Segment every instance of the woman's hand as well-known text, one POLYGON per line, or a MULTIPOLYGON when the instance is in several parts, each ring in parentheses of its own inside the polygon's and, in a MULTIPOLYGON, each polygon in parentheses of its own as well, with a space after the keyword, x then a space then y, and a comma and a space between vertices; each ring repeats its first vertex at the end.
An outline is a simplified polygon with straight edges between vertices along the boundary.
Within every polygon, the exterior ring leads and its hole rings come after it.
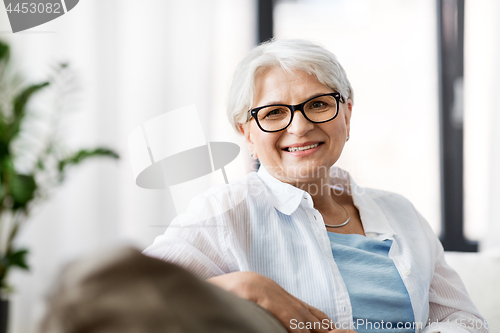
POLYGON ((207 281, 242 298, 250 300, 256 303, 270 312, 274 317, 278 319, 289 332, 294 333, 324 333, 333 332, 335 333, 348 332, 343 330, 338 330, 330 331, 324 328, 327 325, 320 325, 324 319, 329 324, 330 320, 326 314, 291 295, 275 282, 271 279, 257 273, 251 272, 235 272, 207 279, 207 281), (307 322, 316 323, 316 329, 306 329, 301 323, 306 324, 307 322))

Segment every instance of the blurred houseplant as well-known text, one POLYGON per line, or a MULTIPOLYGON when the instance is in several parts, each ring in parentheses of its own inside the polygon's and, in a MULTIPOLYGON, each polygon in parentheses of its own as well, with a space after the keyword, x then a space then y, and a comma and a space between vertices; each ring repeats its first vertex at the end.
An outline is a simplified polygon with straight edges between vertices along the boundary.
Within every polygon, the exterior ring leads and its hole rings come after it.
POLYGON ((14 241, 18 232, 27 219, 33 207, 42 200, 47 198, 50 189, 64 181, 65 172, 70 165, 76 165, 89 158, 102 156, 114 158, 119 157, 112 149, 98 148, 67 153, 61 145, 61 140, 57 138, 57 130, 50 127, 58 119, 52 114, 61 112, 65 107, 55 102, 53 107, 49 108, 51 117, 49 121, 45 120, 33 111, 30 107, 33 103, 28 104, 34 95, 50 86, 63 87, 63 91, 56 90, 54 100, 62 99, 74 89, 74 78, 69 70, 68 66, 64 64, 57 66, 54 76, 45 82, 28 85, 23 85, 19 76, 12 71, 9 62, 10 50, 7 44, 0 40, 0 292, 4 299, 11 289, 7 282, 7 274, 12 267, 28 269, 26 258, 28 250, 16 248, 14 241), (35 122, 40 129, 41 122, 49 126, 44 137, 39 130, 32 130, 35 122), (18 162, 23 159, 23 163, 18 162))

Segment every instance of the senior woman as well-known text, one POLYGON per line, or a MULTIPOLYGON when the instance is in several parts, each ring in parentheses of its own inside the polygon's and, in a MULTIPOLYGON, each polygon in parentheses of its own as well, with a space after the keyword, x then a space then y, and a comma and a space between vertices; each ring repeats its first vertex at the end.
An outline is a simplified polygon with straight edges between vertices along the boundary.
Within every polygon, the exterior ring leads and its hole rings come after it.
POLYGON ((145 250, 145 254, 183 266, 196 275, 240 297, 254 302, 268 311, 290 332, 325 332, 340 327, 362 332, 485 332, 483 320, 469 298, 457 274, 445 263, 442 246, 425 220, 405 198, 397 194, 358 186, 348 173, 334 166, 350 136, 350 121, 353 109, 353 90, 343 69, 333 54, 317 44, 301 40, 279 40, 265 43, 252 50, 236 69, 229 96, 228 111, 230 122, 245 138, 252 158, 260 160, 260 169, 231 184, 217 187, 198 197, 192 203, 187 214, 177 217, 167 231, 145 250), (313 324, 331 322, 328 329, 313 324))

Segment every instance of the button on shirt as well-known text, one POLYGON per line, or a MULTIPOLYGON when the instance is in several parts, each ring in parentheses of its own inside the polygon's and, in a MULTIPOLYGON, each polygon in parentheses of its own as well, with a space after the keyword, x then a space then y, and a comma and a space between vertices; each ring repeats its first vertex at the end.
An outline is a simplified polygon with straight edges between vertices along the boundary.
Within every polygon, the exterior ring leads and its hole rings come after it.
MULTIPOLYGON (((239 180, 228 185, 217 186, 192 200, 186 213, 176 217, 164 234, 156 238, 153 244, 143 252, 148 255, 180 265, 202 278, 208 278, 237 271, 253 271, 269 277, 294 296, 326 313, 335 324, 353 328, 352 308, 348 291, 333 257, 329 240, 322 216, 314 207, 311 196, 303 190, 282 182, 270 175, 263 166, 257 173, 253 172, 239 180)), ((475 321, 484 321, 468 296, 458 275, 445 263, 442 246, 428 224, 408 200, 397 194, 358 186, 347 172, 333 166, 330 171, 331 186, 336 190, 342 188, 352 196, 354 205, 358 208, 365 233, 369 237, 380 240, 388 239, 393 242, 388 256, 393 260, 409 295, 418 332, 487 332, 483 325, 463 325, 475 321)))

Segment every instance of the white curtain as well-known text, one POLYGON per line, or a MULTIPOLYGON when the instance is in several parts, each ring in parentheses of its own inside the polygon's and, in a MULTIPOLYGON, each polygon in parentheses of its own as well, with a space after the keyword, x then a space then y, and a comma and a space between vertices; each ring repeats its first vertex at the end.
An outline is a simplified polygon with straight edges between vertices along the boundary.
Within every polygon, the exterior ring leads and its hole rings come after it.
POLYGON ((500 66, 499 62, 500 56, 500 2, 493 0, 480 0, 476 1, 466 1, 465 32, 465 71, 464 75, 465 107, 465 118, 464 122, 465 130, 465 224, 466 234, 481 240, 480 246, 481 250, 500 251, 500 213, 498 207, 500 203, 500 135, 500 66))
MULTIPOLYGON (((61 265, 65 262, 81 254, 101 250, 120 243, 130 243, 142 248, 152 243, 154 237, 162 233, 174 217, 172 198, 168 190, 147 190, 136 187, 128 157, 127 137, 132 130, 153 117, 184 106, 196 104, 207 141, 228 141, 244 145, 227 123, 225 112, 225 103, 232 73, 237 63, 256 44, 255 21, 256 5, 254 0, 192 0, 182 1, 146 0, 142 1, 122 0, 83 0, 69 13, 53 21, 23 33, 13 34, 2 33, 0 37, 11 44, 14 62, 30 81, 42 80, 50 73, 49 66, 58 62, 67 61, 79 76, 82 88, 78 110, 67 115, 62 135, 67 146, 73 149, 100 145, 116 149, 121 155, 120 161, 102 160, 89 161, 70 171, 65 185, 54 190, 50 200, 35 210, 28 224, 19 237, 18 245, 30 248, 30 272, 13 271, 9 279, 16 289, 12 297, 10 332, 20 333, 33 332, 37 321, 43 313, 43 297, 61 265)), ((245 159, 243 151, 238 158, 226 167, 229 180, 245 175, 245 159)), ((1 31, 10 30, 5 12, 0 12, 1 31)))

